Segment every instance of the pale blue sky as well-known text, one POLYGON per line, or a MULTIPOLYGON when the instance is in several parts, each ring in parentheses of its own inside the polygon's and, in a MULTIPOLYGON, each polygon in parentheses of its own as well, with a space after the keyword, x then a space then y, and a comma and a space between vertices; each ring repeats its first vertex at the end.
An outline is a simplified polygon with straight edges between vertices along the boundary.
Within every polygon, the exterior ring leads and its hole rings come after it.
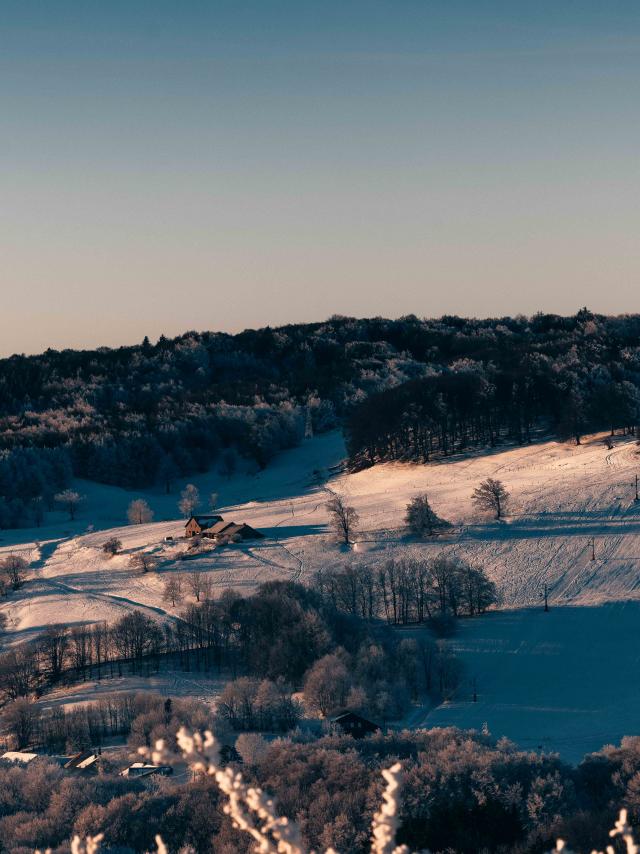
POLYGON ((572 313, 583 304, 602 312, 640 311, 639 175, 640 5, 630 2, 499 0, 255 2, 4 0, 0 6, 0 351, 4 354, 70 346, 114 345, 194 329, 224 330, 325 318, 333 313, 368 315, 495 315, 542 310, 572 313))

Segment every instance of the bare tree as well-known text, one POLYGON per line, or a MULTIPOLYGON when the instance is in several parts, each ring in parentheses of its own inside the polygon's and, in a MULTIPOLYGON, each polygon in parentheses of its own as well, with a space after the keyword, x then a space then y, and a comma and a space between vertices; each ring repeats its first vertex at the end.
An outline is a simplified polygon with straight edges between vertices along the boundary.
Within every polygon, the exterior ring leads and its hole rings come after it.
POLYGON ((151 522, 154 514, 146 500, 140 498, 132 501, 129 505, 127 513, 128 520, 132 524, 143 524, 151 522))
POLYGON ((2 722, 15 748, 21 750, 30 746, 35 733, 39 716, 39 707, 29 699, 24 697, 15 700, 5 709, 2 718, 2 722))
POLYGON ((205 575, 199 570, 195 570, 188 575, 187 580, 188 587, 198 603, 200 600, 204 590, 205 575))
POLYGON ((164 602, 170 602, 173 607, 179 604, 183 601, 182 582, 180 575, 171 575, 165 580, 162 598, 164 602))
POLYGON ((35 686, 37 674, 37 658, 34 654, 32 648, 26 644, 24 644, 0 656, 0 697, 6 700, 14 700, 20 697, 29 695, 35 686))
POLYGON ((122 544, 121 540, 114 536, 105 541, 102 547, 102 551, 109 556, 113 556, 117 554, 121 548, 122 544))
POLYGON ((182 490, 180 499, 178 503, 178 507, 183 516, 188 517, 192 516, 197 509, 200 503, 200 496, 197 487, 193 484, 187 484, 184 490, 182 490))
POLYGON ((17 590, 24 584, 25 578, 25 573, 28 565, 26 560, 19 555, 9 554, 0 565, 8 583, 13 590, 17 590))
POLYGON ((330 517, 330 523, 333 528, 339 535, 343 542, 347 544, 351 542, 351 537, 359 520, 359 516, 353 507, 346 505, 342 497, 338 495, 334 495, 325 505, 330 517))
POLYGON ((501 481, 491 478, 487 478, 475 489, 471 499, 480 509, 493 512, 496 519, 500 519, 504 511, 506 505, 509 498, 509 494, 501 481))
POLYGON ((70 520, 74 520, 78 507, 86 499, 78 491, 67 489, 54 495, 54 500, 68 512, 70 520))
POLYGON ((209 497, 209 511, 214 514, 217 509, 219 496, 217 492, 212 492, 209 497))
POLYGON ((214 597, 213 593, 214 589, 213 581, 211 577, 207 575, 203 580, 201 594, 201 598, 206 601, 212 600, 214 597))
POLYGON ((153 554, 144 551, 140 551, 131 556, 130 563, 131 567, 145 573, 156 570, 158 565, 158 560, 153 554))

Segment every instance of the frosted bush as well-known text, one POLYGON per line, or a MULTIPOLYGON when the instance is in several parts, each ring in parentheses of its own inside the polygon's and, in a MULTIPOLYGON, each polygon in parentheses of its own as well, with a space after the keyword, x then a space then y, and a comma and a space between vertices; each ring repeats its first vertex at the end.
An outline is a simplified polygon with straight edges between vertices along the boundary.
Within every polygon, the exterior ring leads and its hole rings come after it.
MULTIPOLYGON (((218 743, 210 731, 189 733, 184 727, 177 732, 177 743, 192 774, 213 777, 226 800, 223 810, 230 817, 234 827, 250 835, 255 843, 253 850, 259 854, 316 854, 305 847, 300 830, 294 821, 277 814, 275 801, 259 788, 248 785, 233 768, 221 766, 218 743)), ((399 816, 401 801, 402 768, 399 762, 381 772, 386 784, 382 797, 382 803, 372 820, 370 854, 410 854, 408 846, 395 844, 400 821, 399 816)), ((614 827, 609 834, 612 839, 618 837, 624 842, 626 854, 640 854, 640 847, 636 844, 626 809, 622 809, 614 827)), ((71 854, 98 854, 104 834, 100 833, 83 841, 77 835, 71 842, 71 854)), ((159 740, 154 749, 139 748, 140 754, 155 764, 167 764, 172 758, 163 740, 159 740)), ((558 839, 552 853, 574 854, 562 839, 558 839)), ((159 835, 155 836, 157 854, 170 854, 159 835)), ((614 854, 614 846, 608 845, 604 851, 593 849, 590 854, 614 854)), ((329 846, 322 854, 339 854, 336 850, 329 846)), ((52 854, 48 848, 44 854, 52 854)), ((34 854, 42 854, 38 849, 34 854)))

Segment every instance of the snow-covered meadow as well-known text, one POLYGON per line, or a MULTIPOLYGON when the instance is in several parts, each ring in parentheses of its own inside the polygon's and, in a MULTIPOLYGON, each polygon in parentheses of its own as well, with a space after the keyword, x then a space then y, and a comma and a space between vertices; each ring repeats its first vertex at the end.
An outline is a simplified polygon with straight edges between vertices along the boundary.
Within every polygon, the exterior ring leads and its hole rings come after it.
POLYGON ((231 586, 247 592, 263 581, 279 578, 303 580, 319 566, 353 560, 374 564, 406 550, 428 555, 444 550, 483 566, 499 586, 505 611, 462 623, 455 643, 467 665, 467 679, 454 703, 430 713, 423 723, 481 726, 485 721, 494 735, 506 734, 526 746, 558 749, 570 758, 622 735, 640 731, 636 628, 640 614, 640 506, 635 501, 634 479, 640 464, 634 438, 618 436, 609 450, 598 435, 579 446, 551 441, 524 447, 466 454, 428 465, 390 463, 349 475, 339 466, 345 450, 339 433, 309 439, 303 446, 283 454, 264 472, 224 479, 214 472, 191 478, 204 497, 215 490, 224 518, 247 522, 265 533, 265 539, 216 549, 186 562, 178 558, 186 548, 176 506, 180 483, 171 495, 151 491, 143 494, 87 483, 77 483, 86 498, 75 522, 53 513, 41 529, 2 532, 0 556, 17 551, 30 559, 29 582, 0 604, 9 621, 4 642, 9 644, 35 637, 50 624, 68 625, 114 619, 135 607, 159 620, 172 619, 180 609, 163 602, 164 579, 173 572, 203 571, 218 591, 231 586), (402 529, 406 503, 418 492, 426 492, 437 513, 455 524, 451 532, 431 543, 411 542, 402 529), (356 544, 347 553, 328 530, 325 506, 329 490, 343 494, 360 515, 356 544), (490 476, 502 480, 512 495, 507 517, 500 523, 477 514, 470 495, 480 480, 490 476), (146 497, 158 521, 142 525, 126 525, 126 506, 135 497, 146 497), (158 572, 142 574, 130 567, 130 556, 141 550, 153 552, 159 562, 158 572), (110 535, 122 540, 123 553, 109 559, 100 548, 110 535), (542 612, 542 594, 546 583, 552 612, 542 612), (471 678, 477 679, 479 703, 471 703, 471 678))

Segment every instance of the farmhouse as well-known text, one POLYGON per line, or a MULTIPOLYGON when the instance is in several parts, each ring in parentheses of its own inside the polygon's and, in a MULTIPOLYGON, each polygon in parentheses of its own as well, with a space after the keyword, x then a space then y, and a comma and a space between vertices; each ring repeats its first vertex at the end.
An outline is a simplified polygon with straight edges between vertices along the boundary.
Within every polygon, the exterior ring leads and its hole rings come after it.
POLYGON ((263 534, 245 523, 236 523, 223 520, 221 516, 193 516, 187 523, 185 530, 185 536, 190 537, 198 535, 216 540, 246 540, 264 538, 263 534), (209 525, 208 520, 213 520, 209 525))
POLYGON ((185 527, 185 537, 191 537, 204 534, 214 526, 222 521, 222 516, 215 514, 210 515, 203 515, 191 516, 185 527))

